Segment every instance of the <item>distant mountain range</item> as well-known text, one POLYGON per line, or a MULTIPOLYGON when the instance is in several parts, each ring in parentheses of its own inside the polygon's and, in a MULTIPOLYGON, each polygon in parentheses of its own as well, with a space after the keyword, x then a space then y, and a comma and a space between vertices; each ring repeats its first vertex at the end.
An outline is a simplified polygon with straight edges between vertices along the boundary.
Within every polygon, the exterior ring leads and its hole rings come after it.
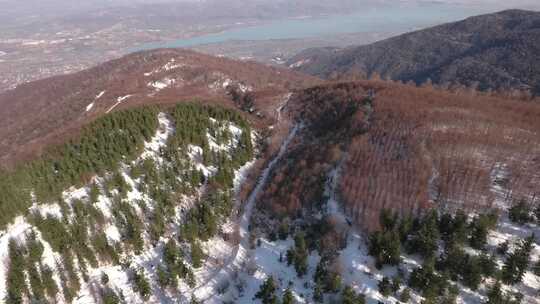
POLYGON ((332 48, 308 49, 289 60, 288 65, 296 70, 327 78, 331 78, 350 73, 362 74, 369 77, 376 73, 385 78, 404 81, 413 81, 419 84, 430 80, 437 84, 458 84, 477 87, 482 90, 511 89, 529 90, 537 95, 540 93, 540 12, 517 10, 508 10, 497 13, 472 17, 458 22, 446 24, 398 36, 369 45, 350 47, 342 49, 332 48))

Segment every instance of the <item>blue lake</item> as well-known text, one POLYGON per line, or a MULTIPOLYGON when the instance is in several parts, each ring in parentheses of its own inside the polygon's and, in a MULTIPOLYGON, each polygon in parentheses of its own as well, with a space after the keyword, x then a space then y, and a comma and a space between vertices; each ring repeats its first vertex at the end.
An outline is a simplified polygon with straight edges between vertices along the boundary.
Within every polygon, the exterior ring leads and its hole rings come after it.
POLYGON ((171 41, 147 43, 131 49, 135 51, 162 48, 192 47, 199 45, 218 43, 236 40, 260 40, 305 38, 364 32, 403 32, 442 23, 459 20, 471 16, 490 12, 485 9, 474 9, 466 6, 432 3, 417 5, 400 4, 381 6, 349 14, 297 19, 285 19, 248 27, 236 28, 217 33, 203 35, 191 38, 171 41))

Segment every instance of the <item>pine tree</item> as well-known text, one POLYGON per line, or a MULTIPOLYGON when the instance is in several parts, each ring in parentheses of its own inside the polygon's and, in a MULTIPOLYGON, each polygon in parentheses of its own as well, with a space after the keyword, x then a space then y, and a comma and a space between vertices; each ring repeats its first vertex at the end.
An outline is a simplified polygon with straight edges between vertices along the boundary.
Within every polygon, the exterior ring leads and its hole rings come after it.
POLYGON ((413 235, 409 244, 409 251, 413 253, 416 252, 427 258, 432 257, 434 253, 437 248, 437 242, 439 238, 438 216, 436 211, 431 211, 421 220, 420 227, 413 235))
POLYGON ((110 288, 106 288, 106 289, 102 291, 102 298, 103 304, 116 304, 120 303, 120 299, 116 293, 111 289, 110 288))
POLYGON ((341 276, 338 274, 333 273, 329 281, 329 283, 327 289, 330 292, 336 293, 341 290, 342 282, 341 276))
POLYGON ((448 283, 447 278, 436 273, 434 265, 435 264, 433 258, 428 258, 423 263, 422 267, 415 269, 411 274, 409 278, 409 286, 413 288, 422 292, 422 296, 425 298, 427 303, 437 303, 440 296, 444 295, 448 287, 448 283))
POLYGON ((355 292, 350 286, 346 286, 343 290, 342 293, 342 304, 364 304, 366 303, 365 298, 365 296, 361 294, 360 295, 355 292))
POLYGON ((393 230, 397 227, 398 221, 398 217, 397 213, 393 213, 390 209, 382 209, 379 216, 379 221, 383 231, 389 231, 393 230))
POLYGON ((292 290, 291 292, 290 288, 287 288, 283 296, 282 303, 283 304, 295 304, 296 302, 293 295, 292 290))
POLYGON ((471 247, 479 250, 483 249, 487 241, 487 237, 489 232, 490 225, 489 220, 485 215, 480 215, 475 217, 470 225, 471 233, 470 240, 469 240, 471 247))
POLYGON ((400 302, 404 303, 408 303, 410 300, 411 299, 410 290, 409 288, 405 288, 401 293, 399 298, 400 302))
POLYGON ((482 270, 482 274, 486 277, 495 277, 497 276, 498 268, 497 264, 495 261, 495 257, 493 256, 489 256, 485 254, 480 254, 479 259, 480 266, 482 270))
POLYGON ((392 292, 392 283, 390 279, 386 277, 385 277, 380 281, 378 283, 378 289, 381 294, 386 297, 388 297, 392 292))
POLYGON ((462 274, 463 280, 464 285, 472 289, 472 290, 476 290, 481 282, 482 278, 482 268, 480 264, 480 259, 476 257, 472 257, 467 254, 467 259, 464 264, 465 264, 464 270, 462 274))
POLYGON ((497 253, 501 255, 506 255, 508 251, 509 247, 509 242, 508 240, 501 243, 497 246, 497 253))
POLYGON ((260 287, 259 291, 256 293, 255 298, 259 299, 261 300, 263 304, 277 304, 279 301, 276 295, 276 285, 274 280, 273 277, 269 277, 260 287))
POLYGON ((501 283, 498 281, 487 291, 488 300, 486 304, 503 304, 504 302, 504 298, 503 296, 501 283))
POLYGON ((151 288, 149 283, 144 274, 144 270, 134 271, 133 283, 134 285, 134 290, 138 292, 142 298, 146 301, 148 300, 151 294, 151 288))
POLYGON ((283 220, 280 224, 278 231, 278 236, 280 240, 285 240, 288 238, 289 232, 289 225, 287 220, 283 220))
POLYGON ((6 298, 3 300, 8 304, 14 304, 23 303, 23 296, 27 291, 27 287, 25 281, 24 271, 24 267, 25 263, 23 255, 23 249, 17 243, 14 239, 10 239, 8 244, 9 254, 9 263, 6 282, 7 286, 7 291, 6 298))
POLYGON ((98 186, 96 183, 92 183, 90 187, 89 198, 90 202, 92 203, 96 203, 98 200, 99 194, 100 196, 100 191, 98 186))
POLYGON ((512 222, 517 223, 521 225, 523 225, 533 220, 532 216, 531 215, 531 211, 528 205, 524 199, 521 199, 518 203, 514 204, 509 210, 509 217, 512 222))
POLYGON ((287 262, 288 265, 294 264, 294 266, 298 276, 301 277, 307 273, 308 267, 307 261, 309 253, 306 245, 304 236, 302 233, 298 233, 295 237, 295 243, 294 248, 291 248, 286 252, 287 262))
POLYGON ((199 242, 195 241, 194 240, 191 244, 191 256, 192 266, 195 268, 200 268, 202 265, 202 260, 204 256, 204 254, 201 247, 200 246, 199 242))
POLYGON ((376 262, 376 266, 379 270, 385 265, 398 265, 400 261, 401 249, 401 244, 399 235, 397 231, 391 230, 393 231, 376 232, 372 233, 369 238, 369 254, 375 258, 376 262))
POLYGON ((502 279, 504 283, 509 284, 515 284, 520 283, 522 279, 525 272, 529 264, 530 253, 531 253, 533 247, 534 235, 532 235, 519 243, 518 248, 512 253, 508 257, 503 267, 502 274, 502 279))
POLYGON ((58 291, 58 287, 53 277, 53 271, 46 265, 41 265, 40 270, 41 270, 41 274, 43 285, 44 288, 46 293, 49 297, 55 297, 58 291))
POLYGON ((519 304, 522 302, 523 296, 520 292, 503 292, 502 287, 500 281, 498 281, 487 291, 488 300, 485 304, 519 304))

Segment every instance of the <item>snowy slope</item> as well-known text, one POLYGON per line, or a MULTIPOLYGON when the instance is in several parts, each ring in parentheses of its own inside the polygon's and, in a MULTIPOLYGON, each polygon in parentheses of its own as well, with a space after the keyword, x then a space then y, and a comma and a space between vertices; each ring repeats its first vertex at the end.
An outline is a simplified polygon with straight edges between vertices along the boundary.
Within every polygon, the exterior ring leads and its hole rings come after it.
MULTIPOLYGON (((177 292, 161 289, 157 283, 156 266, 162 264, 162 251, 166 240, 177 233, 183 217, 183 209, 192 207, 202 190, 202 188, 193 196, 183 196, 176 208, 175 222, 167 226, 167 230, 156 246, 152 246, 148 233, 143 232, 144 248, 140 255, 124 252, 120 256, 121 265, 114 265, 101 261, 96 269, 88 265, 88 282, 83 282, 81 272, 81 288, 74 300, 74 303, 97 303, 96 294, 103 274, 107 274, 110 280, 108 286, 119 294, 129 303, 141 303, 145 302, 133 288, 129 271, 122 264, 129 263, 133 269, 142 268, 151 282, 152 294, 148 301, 152 303, 168 303, 188 301, 191 297, 191 292, 184 282, 180 282, 180 290, 184 290, 184 295, 177 292)), ((151 159, 159 167, 169 166, 168 162, 161 156, 161 151, 167 144, 169 138, 175 131, 173 123, 165 113, 159 113, 158 118, 159 126, 156 133, 144 146, 144 150, 140 157, 132 162, 121 165, 120 171, 123 179, 129 187, 125 200, 130 204, 139 216, 143 217, 143 211, 140 207, 140 202, 144 202, 151 210, 154 202, 146 193, 140 191, 142 180, 132 178, 129 173, 132 167, 144 159, 151 159)), ((56 274, 61 255, 52 251, 50 244, 43 240, 38 230, 30 224, 28 220, 20 216, 6 230, 0 232, 0 261, 4 267, 0 268, 0 299, 5 297, 6 274, 8 262, 8 242, 12 238, 24 243, 26 234, 33 230, 38 232, 38 238, 45 247, 42 262, 50 267, 56 274)), ((196 280, 202 291, 212 275, 212 269, 233 250, 233 245, 216 236, 215 238, 203 244, 203 249, 208 256, 205 266, 195 271, 196 280)), ((101 192, 94 206, 104 215, 105 220, 103 228, 110 243, 122 242, 122 235, 114 220, 113 213, 113 198, 101 192)), ((224 126, 232 134, 230 141, 220 145, 211 138, 211 149, 228 152, 232 152, 238 144, 243 131, 231 123, 212 120, 212 122, 224 126)), ((70 188, 63 192, 63 199, 69 207, 76 201, 86 202, 90 195, 90 186, 85 186, 80 188, 70 188)), ((31 207, 31 212, 60 219, 64 217, 63 212, 58 204, 45 205, 36 203, 31 207)), ((205 172, 210 176, 217 171, 213 168, 206 167, 198 157, 187 157, 191 165, 205 172)), ((238 190, 240 184, 253 162, 249 162, 235 172, 235 188, 238 190)), ((108 173, 104 176, 95 176, 92 180, 100 189, 104 189, 108 173)), ((60 292, 56 299, 60 303, 66 302, 60 292)), ((61 284, 59 276, 55 274, 54 278, 59 288, 61 284)), ((200 147, 191 145, 192 150, 201 151, 200 147)), ((119 103, 128 98, 119 98, 119 103)), ((71 221, 71 217, 65 220, 71 221)))

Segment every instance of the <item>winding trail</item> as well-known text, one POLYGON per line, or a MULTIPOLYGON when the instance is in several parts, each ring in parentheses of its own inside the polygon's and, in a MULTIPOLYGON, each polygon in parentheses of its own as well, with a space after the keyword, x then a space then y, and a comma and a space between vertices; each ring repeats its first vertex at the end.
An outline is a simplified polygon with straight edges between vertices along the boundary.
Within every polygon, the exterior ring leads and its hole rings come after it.
POLYGON ((257 197, 267 182, 270 174, 281 159, 287 150, 288 146, 299 130, 300 126, 296 125, 289 134, 282 144, 278 153, 269 163, 260 176, 256 186, 251 193, 246 202, 243 213, 240 218, 239 224, 239 230, 240 242, 236 247, 230 258, 218 272, 204 284, 194 289, 193 294, 197 299, 206 303, 221 303, 220 299, 213 298, 217 296, 216 292, 221 282, 225 282, 233 277, 234 273, 242 269, 243 264, 247 261, 250 249, 249 238, 249 229, 250 219, 254 209, 257 197))

